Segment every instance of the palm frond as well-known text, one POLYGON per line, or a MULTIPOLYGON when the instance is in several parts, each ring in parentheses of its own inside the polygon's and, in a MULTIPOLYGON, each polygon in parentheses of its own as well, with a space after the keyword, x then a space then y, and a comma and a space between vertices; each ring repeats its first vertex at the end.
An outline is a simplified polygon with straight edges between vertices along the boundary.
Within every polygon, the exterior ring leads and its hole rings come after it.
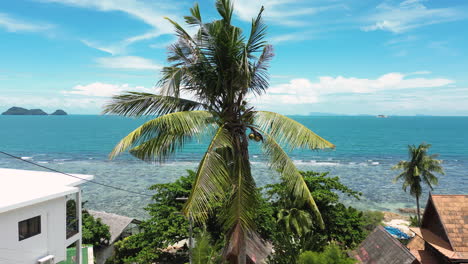
POLYGON ((313 150, 318 149, 333 148, 336 146, 324 139, 313 132, 308 128, 296 121, 292 119, 277 113, 265 111, 256 111, 254 123, 263 131, 269 134, 280 144, 286 146, 291 150, 298 148, 305 148, 313 150))
POLYGON ((162 161, 175 151, 177 146, 182 146, 186 139, 205 133, 207 128, 214 122, 212 113, 205 111, 186 111, 184 112, 178 112, 169 114, 156 118, 145 123, 126 136, 117 144, 109 155, 111 159, 132 147, 131 153, 138 157, 146 160, 151 159, 158 159, 162 161))
POLYGON ((273 48, 271 45, 265 45, 263 49, 262 53, 258 60, 253 64, 253 68, 251 72, 252 75, 250 79, 250 85, 249 83, 250 90, 259 95, 263 93, 269 86, 269 77, 268 70, 270 61, 274 57, 273 48))
POLYGON ((262 18, 262 14, 264 10, 264 7, 262 6, 256 18, 257 19, 252 19, 250 36, 249 37, 247 43, 247 51, 249 55, 260 50, 266 45, 266 41, 264 41, 264 39, 266 35, 266 31, 267 27, 263 22, 262 18))
POLYGON ((139 117, 145 115, 161 115, 181 111, 189 111, 204 108, 203 104, 191 100, 167 96, 158 95, 149 93, 135 92, 126 92, 122 94, 114 96, 111 102, 105 106, 103 113, 106 114, 115 114, 125 116, 139 117))
POLYGON ((422 189, 421 182, 426 183, 432 191, 434 185, 438 185, 438 177, 432 173, 445 174, 441 165, 442 161, 435 159, 439 156, 437 154, 429 155, 428 151, 431 146, 430 144, 423 143, 418 146, 412 145, 408 145, 408 149, 409 161, 401 161, 391 168, 397 170, 403 170, 394 180, 394 182, 400 179, 403 179, 402 189, 406 191, 409 186, 410 190, 410 194, 416 197, 420 197, 422 193, 422 189))
POLYGON ((216 9, 223 19, 224 23, 228 24, 229 26, 231 23, 231 22, 233 11, 233 6, 230 0, 219 0, 217 1, 216 2, 216 9))
POLYGON ((275 140, 271 135, 263 131, 262 132, 265 140, 262 145, 263 151, 269 158, 269 163, 271 167, 279 172, 289 191, 298 201, 305 201, 309 206, 320 227, 323 227, 324 225, 320 212, 303 177, 287 154, 275 140))
POLYGON ((194 183, 189 197, 183 209, 185 215, 189 215, 191 213, 195 220, 199 222, 204 222, 211 211, 212 204, 226 195, 225 193, 230 184, 230 177, 225 159, 216 151, 219 149, 232 149, 232 140, 230 135, 223 126, 219 127, 201 161, 199 165, 194 183))

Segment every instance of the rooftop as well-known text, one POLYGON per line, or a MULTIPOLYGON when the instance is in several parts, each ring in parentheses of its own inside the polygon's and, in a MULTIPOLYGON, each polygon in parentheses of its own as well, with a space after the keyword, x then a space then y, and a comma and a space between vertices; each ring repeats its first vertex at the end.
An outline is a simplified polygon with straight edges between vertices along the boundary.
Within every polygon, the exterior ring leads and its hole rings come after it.
POLYGON ((357 263, 372 264, 410 264, 415 263, 416 259, 410 251, 397 240, 393 237, 381 226, 377 226, 371 234, 361 243, 357 249, 353 251, 350 255, 359 261, 357 263))
MULTIPOLYGON (((114 243, 120 236, 128 225, 133 222, 135 222, 135 218, 132 218, 124 216, 111 213, 104 212, 91 210, 87 210, 89 214, 93 216, 96 219, 101 219, 102 223, 103 223, 109 226, 109 229, 111 236, 109 243, 110 244, 114 243)), ((139 222, 138 219, 136 222, 139 222)))
POLYGON ((463 252, 466 258, 468 255, 468 195, 432 195, 432 200, 439 216, 443 224, 451 245, 455 252, 463 252))
POLYGON ((91 175, 75 174, 71 174, 79 178, 74 178, 63 174, 54 172, 38 171, 11 169, 0 168, 0 213, 6 212, 12 210, 37 203, 42 202, 77 192, 78 190, 77 186, 88 180, 91 180, 95 177, 91 175))

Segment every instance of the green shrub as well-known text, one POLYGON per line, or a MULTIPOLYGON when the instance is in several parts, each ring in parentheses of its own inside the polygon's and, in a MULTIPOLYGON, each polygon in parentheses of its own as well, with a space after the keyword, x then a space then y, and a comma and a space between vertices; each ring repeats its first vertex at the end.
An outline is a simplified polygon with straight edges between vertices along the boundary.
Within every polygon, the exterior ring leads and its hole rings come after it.
POLYGON ((326 246, 324 252, 318 252, 306 251, 302 253, 299 257, 298 264, 353 264, 357 262, 357 261, 346 256, 346 255, 335 243, 330 245, 326 246))
POLYGON ((93 247, 96 247, 104 245, 108 245, 111 236, 109 228, 106 224, 102 223, 101 219, 96 219, 85 210, 83 210, 82 215, 82 235, 83 243, 93 245, 93 247))
POLYGON ((363 221, 364 219, 363 227, 367 232, 368 233, 372 232, 377 226, 382 224, 384 217, 384 213, 379 211, 364 211, 363 214, 363 221))
POLYGON ((420 225, 418 221, 418 219, 416 215, 414 216, 410 216, 410 226, 413 227, 419 227, 420 225))

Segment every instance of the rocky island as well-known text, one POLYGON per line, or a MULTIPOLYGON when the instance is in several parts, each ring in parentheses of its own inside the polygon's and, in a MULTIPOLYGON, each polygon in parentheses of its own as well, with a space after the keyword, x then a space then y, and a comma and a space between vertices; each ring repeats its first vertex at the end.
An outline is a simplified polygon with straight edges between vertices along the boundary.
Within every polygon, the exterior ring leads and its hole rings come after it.
MULTIPOLYGON (((48 115, 47 113, 40 109, 27 109, 20 107, 12 107, 6 111, 1 114, 4 115, 48 115)), ((50 115, 66 115, 68 114, 64 111, 60 109, 59 109, 50 115)))
POLYGON ((67 113, 63 110, 59 109, 57 110, 50 115, 67 115, 67 113))

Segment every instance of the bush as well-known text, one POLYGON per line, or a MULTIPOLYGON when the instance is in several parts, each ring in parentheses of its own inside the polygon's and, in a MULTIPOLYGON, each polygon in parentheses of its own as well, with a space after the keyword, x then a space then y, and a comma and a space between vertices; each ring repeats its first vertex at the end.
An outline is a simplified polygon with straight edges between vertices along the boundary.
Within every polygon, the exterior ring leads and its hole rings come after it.
POLYGON ((335 243, 330 245, 326 246, 324 252, 318 252, 306 251, 302 253, 299 257, 298 264, 353 264, 357 262, 357 261, 346 256, 346 255, 335 243))
POLYGON ((102 223, 101 219, 96 219, 85 210, 82 210, 82 235, 83 243, 86 244, 93 245, 93 247, 96 247, 104 245, 108 245, 111 236, 109 228, 106 224, 102 223))
POLYGON ((372 232, 377 226, 382 224, 384 217, 384 213, 379 211, 364 211, 363 214, 363 221, 364 219, 363 227, 367 232, 368 233, 372 232))
POLYGON ((420 225, 418 221, 418 217, 416 215, 414 216, 410 216, 409 221, 410 219, 410 226, 413 227, 419 227, 420 225))

